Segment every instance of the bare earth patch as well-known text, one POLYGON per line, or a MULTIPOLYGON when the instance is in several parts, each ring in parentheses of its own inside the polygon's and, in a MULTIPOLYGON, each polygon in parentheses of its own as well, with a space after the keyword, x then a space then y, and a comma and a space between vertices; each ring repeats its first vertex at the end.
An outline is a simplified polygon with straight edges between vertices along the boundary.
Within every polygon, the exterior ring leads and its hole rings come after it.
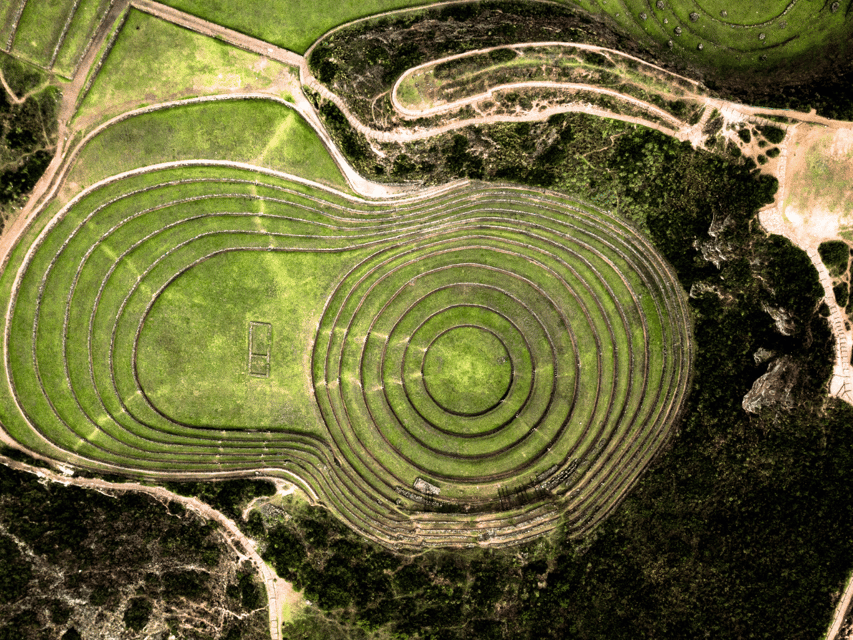
POLYGON ((830 311, 829 321, 836 339, 836 359, 833 378, 830 383, 830 394, 853 404, 853 371, 850 360, 853 337, 845 309, 837 305, 833 291, 833 282, 817 251, 819 244, 831 240, 853 240, 853 127, 840 122, 825 126, 801 122, 788 130, 788 134, 781 147, 782 153, 778 163, 775 167, 780 186, 775 203, 761 212, 760 217, 762 224, 769 232, 783 235, 807 252, 818 271, 825 294, 824 300, 830 311))

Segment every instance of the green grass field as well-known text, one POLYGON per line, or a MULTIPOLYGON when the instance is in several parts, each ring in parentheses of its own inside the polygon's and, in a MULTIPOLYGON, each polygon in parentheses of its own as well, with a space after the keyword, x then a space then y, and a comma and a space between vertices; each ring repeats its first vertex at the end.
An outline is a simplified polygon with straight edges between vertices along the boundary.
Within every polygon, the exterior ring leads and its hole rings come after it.
POLYGON ((787 0, 762 0, 738 3, 725 0, 665 0, 661 2, 654 0, 577 0, 577 5, 595 13, 606 14, 640 41, 650 39, 663 46, 671 40, 675 53, 696 63, 717 68, 752 68, 763 65, 768 67, 807 56, 810 51, 819 51, 829 45, 836 45, 850 41, 851 23, 847 18, 849 2, 840 2, 837 12, 832 10, 832 3, 794 2, 787 0))
MULTIPOLYGON (((13 54, 45 68, 50 69, 67 78, 71 77, 91 38, 99 24, 104 20, 111 4, 108 0, 50 0, 37 2, 32 1, 26 2, 15 31, 12 46, 13 54)), ((0 11, 0 40, 4 45, 12 31, 12 22, 20 5, 15 1, 10 1, 0 11)))
MULTIPOLYGON (((101 122, 112 116, 147 105, 199 96, 236 92, 250 92, 257 88, 266 89, 292 76, 292 68, 242 50, 210 37, 195 33, 132 8, 115 43, 75 116, 75 122, 101 122)), ((284 87, 277 95, 290 99, 288 91, 284 87)))
POLYGON ((390 10, 432 4, 429 0, 348 0, 342 1, 326 0, 310 3, 293 0, 272 3, 264 0, 244 0, 239 11, 235 11, 232 3, 227 0, 166 0, 165 4, 299 53, 304 53, 313 42, 326 32, 342 23, 390 10))
POLYGON ((312 129, 296 112, 277 102, 259 99, 205 102, 174 107, 132 117, 108 128, 92 140, 82 152, 68 176, 62 197, 66 199, 81 189, 112 175, 163 162, 198 159, 225 160, 248 163, 278 171, 297 174, 303 177, 345 189, 346 183, 330 156, 312 129), (243 123, 238 127, 233 126, 235 122, 243 123))
POLYGON ((73 16, 54 62, 55 71, 67 77, 72 76, 80 59, 83 55, 90 39, 100 22, 104 19, 111 4, 110 0, 80 0, 76 11, 73 16))
MULTIPOLYGON (((663 443, 686 390, 691 358, 687 312, 672 274, 643 239, 617 219, 560 196, 515 188, 471 186, 391 205, 351 202, 342 195, 247 170, 218 166, 176 167, 131 176, 79 195, 45 230, 33 229, 3 275, 0 290, 15 292, 3 361, 15 394, 0 403, 1 418, 13 436, 45 454, 84 466, 113 465, 128 472, 154 473, 277 470, 294 473, 350 525, 387 544, 417 545, 411 518, 435 530, 434 545, 457 539, 437 530, 462 527, 472 516, 501 523, 522 522, 534 533, 557 525, 563 510, 558 496, 569 496, 579 529, 607 510, 663 443)), ((108 170, 95 159, 120 142, 145 151, 120 170, 160 159, 157 152, 118 126, 77 160, 92 180, 108 170)), ((145 128, 214 118, 203 109, 226 107, 229 120, 258 105, 235 103, 181 107, 145 128)), ((174 127, 169 134, 192 154, 205 147, 191 134, 179 138, 174 127)), ((522 535, 510 527, 507 542, 522 535)), ((281 141, 301 139, 292 131, 281 141)))

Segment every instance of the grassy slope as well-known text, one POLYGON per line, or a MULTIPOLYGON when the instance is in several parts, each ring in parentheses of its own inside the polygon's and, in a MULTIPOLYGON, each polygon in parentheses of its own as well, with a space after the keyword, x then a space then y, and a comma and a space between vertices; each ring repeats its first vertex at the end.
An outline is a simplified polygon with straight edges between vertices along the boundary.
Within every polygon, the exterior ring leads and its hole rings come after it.
POLYGON ((167 161, 202 158, 245 162, 272 169, 291 173, 346 189, 346 183, 319 138, 297 113, 278 103, 260 100, 236 100, 187 105, 132 117, 109 128, 91 141, 78 159, 68 178, 69 190, 64 193, 65 197, 108 176, 136 168, 167 161))
POLYGON ((28 2, 21 16, 13 45, 13 51, 18 55, 44 66, 50 63, 54 47, 61 33, 66 20, 73 4, 73 0, 54 0, 52 1, 28 2))
POLYGON ((86 48, 90 37, 99 23, 104 17, 110 6, 110 0, 80 0, 77 10, 73 18, 57 56, 55 63, 55 71, 70 77, 86 48))
POLYGON ((240 9, 236 12, 233 0, 166 0, 165 4, 302 54, 321 35, 339 24, 385 11, 407 7, 431 4, 430 0, 332 0, 320 0, 313 2, 305 2, 301 0, 289 0, 274 2, 263 0, 246 0, 240 3, 240 9))
MULTIPOLYGON (((707 13, 694 23, 688 15, 696 10, 695 4, 686 0, 668 0, 663 10, 648 8, 656 5, 645 0, 621 0, 609 3, 603 0, 578 0, 564 4, 579 6, 594 13, 607 15, 640 41, 654 40, 661 45, 673 38, 676 54, 695 64, 747 68, 755 65, 760 55, 767 55, 767 65, 788 60, 830 43, 844 43, 851 28, 843 10, 833 14, 820 3, 799 2, 784 17, 777 17, 787 4, 762 0, 757 7, 749 2, 749 9, 720 1, 706 2, 707 13), (755 25, 769 18, 771 25, 734 28, 727 23, 755 25), (723 8, 730 11, 725 20, 718 15, 723 8), (680 25, 683 33, 676 37, 673 29, 680 25), (697 49, 699 43, 705 44, 702 52, 697 49), (646 20, 640 19, 640 13, 646 13, 646 20), (795 36, 795 40, 779 46, 795 36)), ((233 11, 233 3, 226 0, 167 0, 166 4, 301 53, 325 32, 340 24, 383 11, 435 3, 418 0, 371 0, 367 2, 334 2, 330 0, 308 3, 291 0, 275 3, 254 0, 242 3, 240 11, 233 11)))
POLYGON ((75 117, 75 121, 96 117, 99 122, 123 112, 149 104, 179 99, 190 96, 219 94, 235 90, 248 91, 258 87, 267 87, 288 71, 288 67, 236 48, 209 37, 197 34, 138 11, 132 10, 115 44, 75 117))

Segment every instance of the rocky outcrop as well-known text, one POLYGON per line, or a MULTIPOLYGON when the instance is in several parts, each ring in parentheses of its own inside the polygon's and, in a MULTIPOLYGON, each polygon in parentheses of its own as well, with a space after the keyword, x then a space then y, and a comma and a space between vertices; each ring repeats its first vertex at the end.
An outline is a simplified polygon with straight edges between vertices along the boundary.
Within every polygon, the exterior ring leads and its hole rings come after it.
POLYGON ((786 309, 773 307, 765 303, 762 303, 762 309, 772 317, 776 325, 777 331, 784 336, 791 336, 795 332, 796 324, 793 317, 786 309))
POLYGON ((783 408, 790 408, 793 404, 791 392, 796 382, 799 370, 795 363, 788 356, 783 356, 770 364, 766 373, 757 379, 748 393, 744 396, 742 404, 744 410, 750 413, 758 413, 764 407, 779 405, 783 408))
POLYGON ((700 251, 705 260, 711 262, 719 269, 722 263, 734 257, 734 253, 731 245, 720 237, 723 231, 734 224, 730 217, 726 217, 721 220, 715 217, 708 231, 709 238, 701 239, 696 239, 693 244, 694 248, 700 251))
POLYGON ((753 358, 756 365, 759 365, 767 361, 775 355, 775 353, 766 349, 761 347, 753 354, 753 358))

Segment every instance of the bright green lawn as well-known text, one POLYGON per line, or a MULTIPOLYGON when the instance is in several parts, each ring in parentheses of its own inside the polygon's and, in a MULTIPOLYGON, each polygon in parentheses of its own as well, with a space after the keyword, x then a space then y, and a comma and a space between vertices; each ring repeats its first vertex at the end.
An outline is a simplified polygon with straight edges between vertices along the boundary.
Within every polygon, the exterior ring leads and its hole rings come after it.
MULTIPOLYGON (((236 90, 248 92, 256 88, 265 88, 292 71, 289 67, 237 48, 210 37, 198 34, 136 10, 132 10, 121 32, 75 117, 76 122, 94 119, 102 121, 113 115, 146 105, 196 96, 218 94, 236 90)), ((281 91, 281 97, 289 98, 287 91, 281 91)))
POLYGON ((73 6, 73 0, 40 0, 28 2, 21 16, 13 44, 13 53, 44 66, 50 63, 54 48, 60 36, 67 18, 73 6))
POLYGON ((300 0, 281 0, 274 2, 267 0, 243 0, 237 11, 233 0, 165 0, 165 4, 302 54, 316 39, 335 26, 359 18, 390 10, 422 5, 431 4, 430 0, 318 0, 311 2, 300 0))
POLYGON ((319 431, 320 420, 314 408, 307 357, 323 304, 343 269, 352 261, 352 255, 334 261, 324 254, 236 252, 218 256, 190 270, 164 292, 147 319, 140 343, 140 377, 143 388, 161 411, 180 421, 200 425, 234 427, 288 427, 319 431), (272 349, 269 378, 251 377, 248 372, 248 332, 250 320, 272 323, 272 349))
POLYGON ((99 23, 105 16, 111 4, 110 0, 80 0, 77 10, 72 19, 55 61, 54 69, 65 76, 70 77, 83 54, 91 37, 99 23))
POLYGON ((203 103, 181 106, 132 117, 108 128, 89 143, 77 160, 67 180, 76 190, 88 186, 108 176, 157 163, 193 159, 207 159, 239 161, 297 175, 346 189, 346 183, 328 152, 309 125, 294 111, 279 103, 262 100, 235 100, 203 103))

